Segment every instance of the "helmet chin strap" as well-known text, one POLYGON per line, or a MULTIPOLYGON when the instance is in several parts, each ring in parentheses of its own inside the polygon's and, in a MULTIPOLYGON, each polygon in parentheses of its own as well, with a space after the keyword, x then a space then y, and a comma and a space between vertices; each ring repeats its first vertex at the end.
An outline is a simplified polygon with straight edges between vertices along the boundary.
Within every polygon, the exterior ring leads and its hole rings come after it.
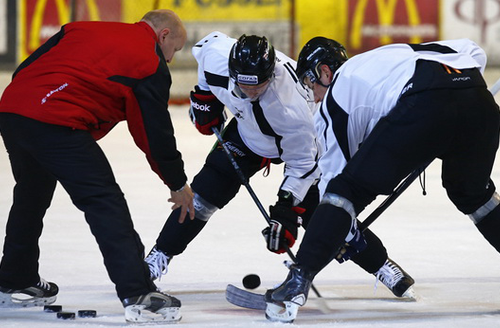
POLYGON ((333 81, 331 82, 327 85, 323 84, 320 80, 316 80, 318 81, 315 83, 317 83, 326 88, 327 88, 331 85, 333 81))
POLYGON ((333 83, 333 75, 334 75, 332 70, 331 69, 330 67, 331 77, 332 77, 329 83, 326 86, 325 84, 321 82, 321 79, 317 79, 316 83, 317 83, 326 88, 329 88, 333 83))

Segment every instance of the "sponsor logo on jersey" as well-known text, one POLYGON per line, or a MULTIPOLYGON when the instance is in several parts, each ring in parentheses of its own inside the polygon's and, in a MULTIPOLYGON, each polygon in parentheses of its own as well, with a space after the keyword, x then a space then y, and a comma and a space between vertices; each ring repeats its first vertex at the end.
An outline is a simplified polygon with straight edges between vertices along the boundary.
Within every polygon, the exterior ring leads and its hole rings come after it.
POLYGON ((258 83, 258 77, 254 75, 248 75, 238 74, 237 78, 237 82, 243 84, 253 85, 257 85, 258 83))
POLYGON ((53 94, 63 90, 64 89, 68 86, 68 83, 65 83, 63 84, 57 88, 48 92, 44 98, 42 98, 41 103, 41 104, 45 104, 48 98, 53 95, 53 94))

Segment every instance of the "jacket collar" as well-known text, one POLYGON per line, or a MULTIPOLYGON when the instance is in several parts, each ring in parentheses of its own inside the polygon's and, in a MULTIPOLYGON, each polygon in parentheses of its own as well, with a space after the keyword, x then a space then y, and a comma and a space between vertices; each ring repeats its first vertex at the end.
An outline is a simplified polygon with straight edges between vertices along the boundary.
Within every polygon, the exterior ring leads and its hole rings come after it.
POLYGON ((149 24, 143 21, 139 21, 141 22, 134 23, 141 27, 145 29, 148 33, 149 34, 154 38, 155 42, 158 42, 158 37, 154 30, 153 30, 149 24))

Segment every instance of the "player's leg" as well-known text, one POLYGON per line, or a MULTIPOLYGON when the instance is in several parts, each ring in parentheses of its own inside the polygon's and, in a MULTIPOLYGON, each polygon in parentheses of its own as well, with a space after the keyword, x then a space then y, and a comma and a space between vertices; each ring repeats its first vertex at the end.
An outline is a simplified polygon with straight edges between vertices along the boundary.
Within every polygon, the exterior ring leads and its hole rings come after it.
MULTIPOLYGON (((210 218, 218 209, 222 209, 239 191, 241 184, 235 170, 221 146, 216 144, 209 154, 202 169, 195 177, 191 185, 194 194, 195 220, 190 220, 186 217, 183 223, 179 223, 179 210, 173 211, 165 223, 157 239, 156 244, 146 259, 153 279, 159 278, 162 274, 166 274, 168 269, 167 265, 174 256, 181 254, 203 229, 210 218)), ((234 155, 237 162, 246 177, 252 177, 260 168, 262 158, 254 154, 245 147, 237 131, 236 121, 232 121, 224 132, 223 136, 234 155)))
POLYGON ((499 143, 500 117, 498 107, 490 93, 484 89, 473 89, 461 94, 461 102, 464 106, 460 115, 463 119, 460 134, 456 137, 456 141, 448 154, 443 157, 443 185, 446 189, 449 197, 458 209, 469 216, 478 229, 494 248, 500 252, 500 205, 500 197, 496 191, 495 185, 490 179, 492 169, 499 143))
MULTIPOLYGON (((362 251, 351 256, 350 259, 366 271, 373 274, 377 272, 384 264, 388 257, 387 252, 381 241, 370 229, 366 229, 364 235, 368 246, 362 251)), ((297 206, 305 209, 305 211, 301 216, 303 221, 302 225, 306 230, 313 214, 319 203, 319 191, 316 183, 309 190, 302 202, 297 205, 297 206)))
MULTIPOLYGON (((349 254, 349 258, 355 263, 367 272, 374 275, 395 294, 395 296, 401 297, 404 295, 412 298, 414 294, 410 289, 414 283, 413 278, 407 273, 395 262, 388 258, 387 251, 382 242, 370 229, 366 229, 363 233, 367 245, 365 249, 358 253, 354 254, 349 254)), ((303 220, 303 226, 306 230, 311 217, 319 202, 319 190, 315 183, 309 190, 304 199, 298 206, 306 210, 301 216, 303 220)), ((338 261, 342 263, 347 258, 337 258, 338 261)))
POLYGON ((498 195, 495 195, 494 203, 497 204, 488 214, 479 218, 479 222, 475 223, 477 228, 489 243, 500 253, 500 206, 498 206, 500 199, 498 199, 498 195))

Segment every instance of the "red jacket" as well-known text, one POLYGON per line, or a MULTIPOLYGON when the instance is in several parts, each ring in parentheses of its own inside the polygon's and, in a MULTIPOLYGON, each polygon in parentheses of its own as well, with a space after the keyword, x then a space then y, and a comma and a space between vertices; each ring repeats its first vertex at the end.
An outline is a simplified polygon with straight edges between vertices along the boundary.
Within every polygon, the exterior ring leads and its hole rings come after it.
POLYGON ((5 90, 0 101, 0 112, 14 113, 47 123, 89 131, 97 139, 103 137, 119 122, 125 120, 137 146, 144 152, 152 168, 172 190, 176 190, 182 187, 186 181, 181 154, 177 151, 173 128, 168 109, 169 90, 171 85, 171 76, 161 51, 157 44, 157 36, 149 25, 143 22, 131 24, 108 22, 74 22, 66 25, 19 66, 10 85, 5 90))

